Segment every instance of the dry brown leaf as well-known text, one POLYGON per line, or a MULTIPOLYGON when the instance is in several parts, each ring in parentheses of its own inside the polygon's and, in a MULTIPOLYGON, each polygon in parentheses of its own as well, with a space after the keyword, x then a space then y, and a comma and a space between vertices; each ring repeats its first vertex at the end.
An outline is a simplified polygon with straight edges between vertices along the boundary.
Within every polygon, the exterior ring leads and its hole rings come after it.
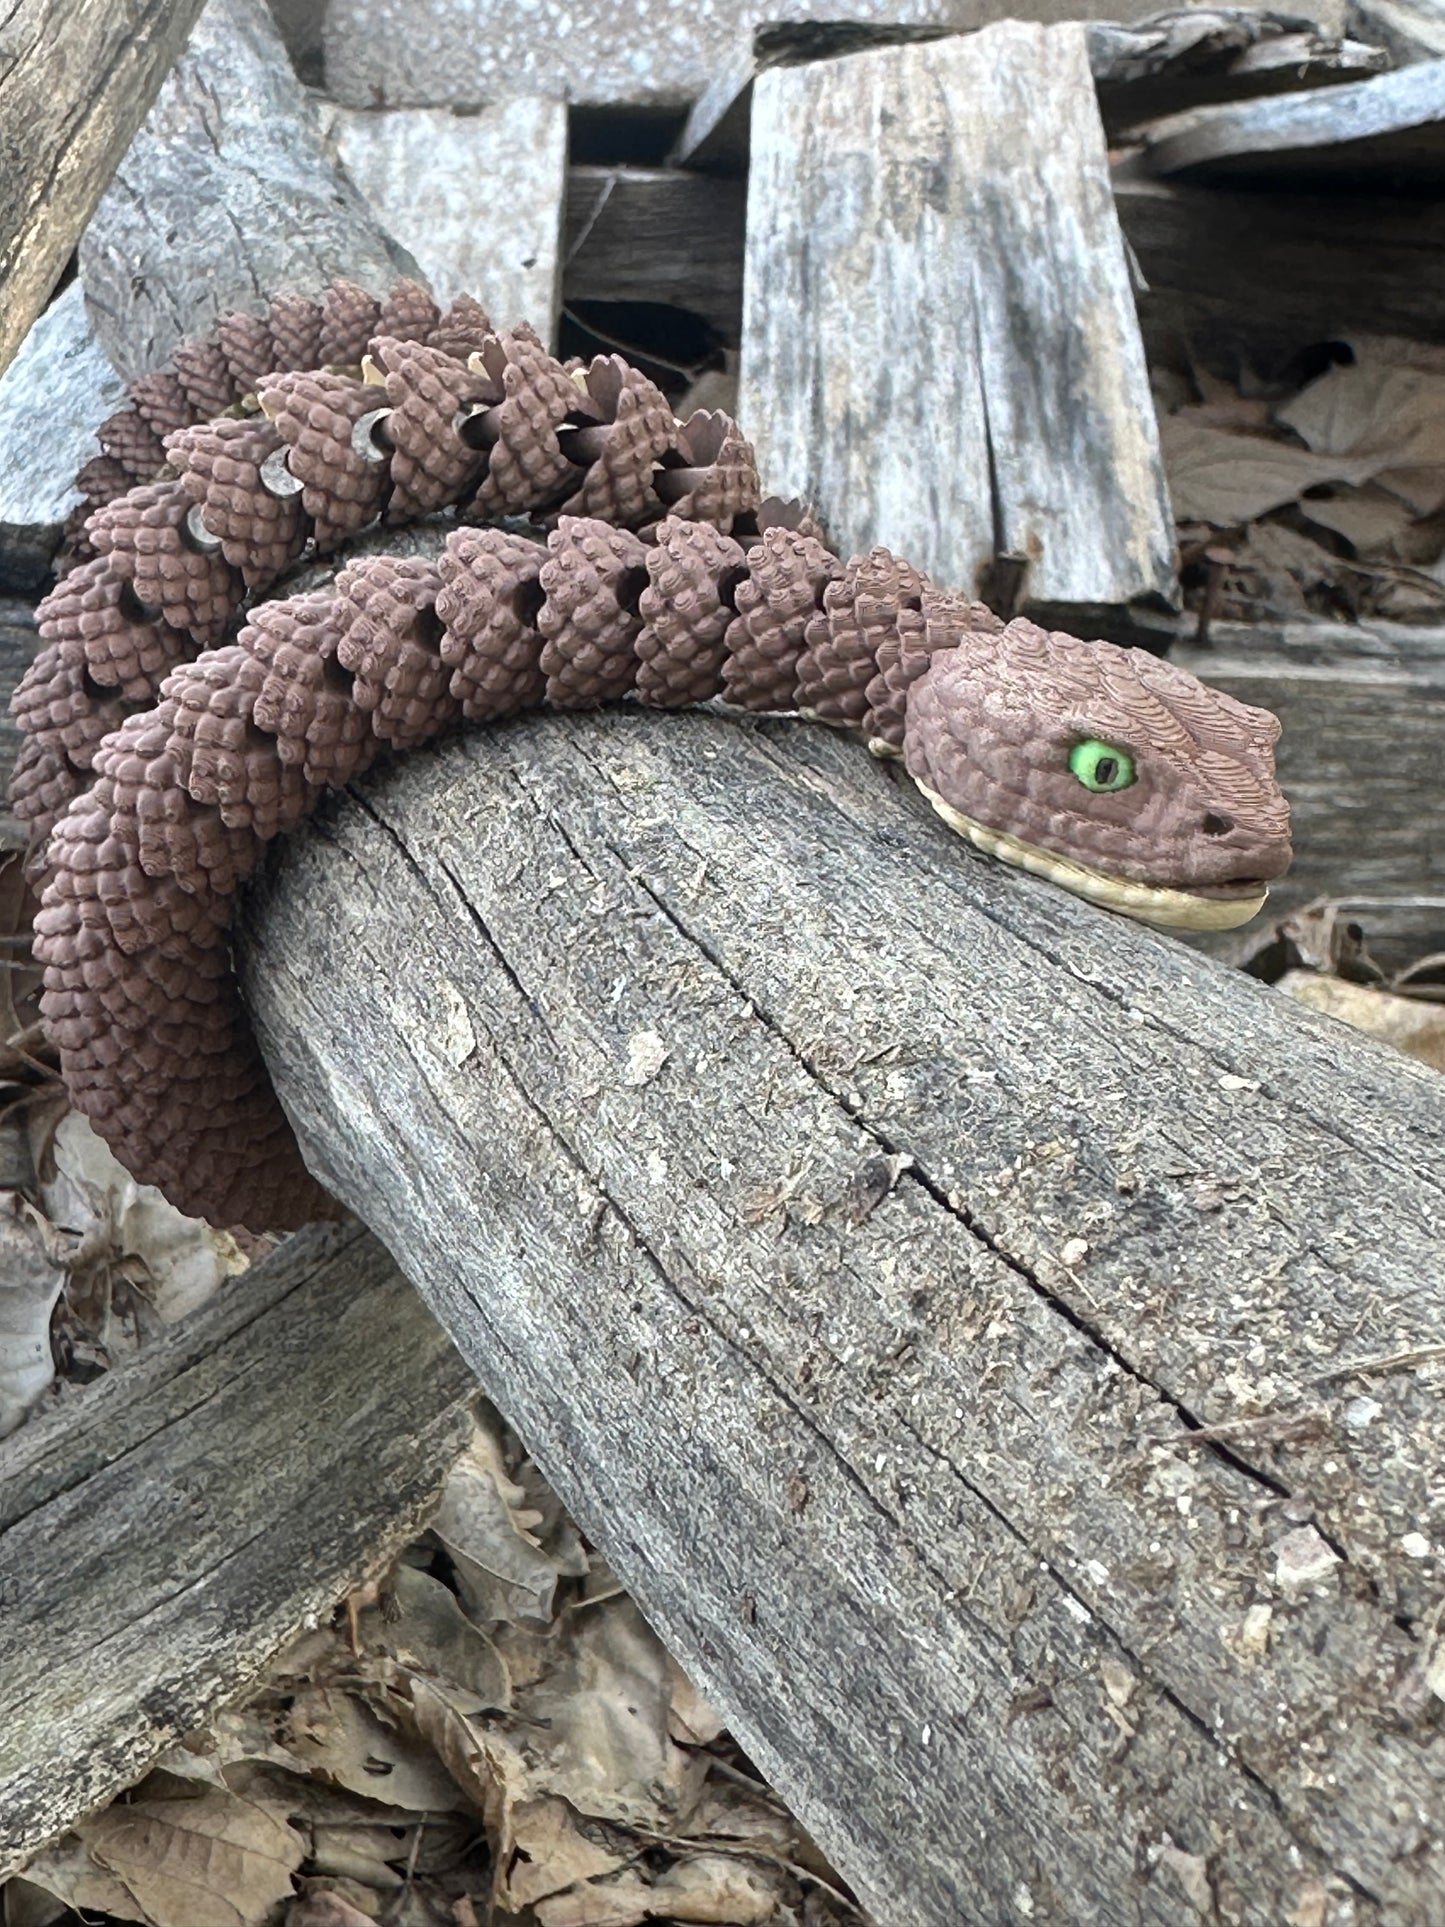
POLYGON ((0 1438, 14 1430, 52 1382, 54 1371, 49 1339, 51 1315, 67 1275, 66 1266, 76 1246, 17 1193, 0 1193, 0 1438))
POLYGON ((1445 500, 1445 374, 1393 363, 1359 350, 1354 364, 1333 367, 1275 412, 1276 420, 1293 430, 1317 456, 1369 461, 1371 474, 1399 470, 1434 469, 1445 500))
POLYGON ((534 1536, 532 1528, 541 1523, 540 1516, 525 1506, 526 1491, 508 1476, 498 1435, 478 1424, 472 1442, 449 1476, 431 1529, 453 1558, 458 1586, 469 1615, 478 1625, 487 1626, 518 1620, 549 1621, 559 1568, 534 1536))
POLYGON ((130 1280, 163 1323, 175 1322, 209 1298, 229 1278, 247 1270, 248 1261, 230 1234, 180 1213, 153 1187, 137 1184, 79 1113, 70 1113, 60 1124, 53 1137, 54 1175, 42 1188, 42 1204, 53 1221, 82 1236, 93 1262, 106 1264, 130 1280))
POLYGON ((1231 433, 1173 415, 1159 423, 1161 447, 1174 514, 1177 521, 1201 521, 1219 529, 1242 526, 1276 508, 1298 500, 1306 489, 1327 482, 1365 482, 1379 464, 1320 454, 1279 441, 1231 433))
POLYGON ((1378 1038, 1435 1069, 1445 1071, 1445 1008, 1311 971, 1288 971, 1277 987, 1302 1002, 1378 1038))
MULTIPOLYGON (((155 1927, 124 1882, 97 1864, 87 1845, 71 1833, 55 1845, 32 1857, 26 1864, 24 1879, 54 1896, 77 1915, 102 1914, 148 1923, 148 1927, 155 1927)), ((8 1892, 8 1883, 0 1892, 8 1892)))
POLYGON ((302 1860, 305 1844, 280 1811, 208 1787, 192 1798, 137 1799, 131 1804, 113 1806, 81 1823, 76 1830, 98 1864, 123 1884, 142 1911, 126 1916, 154 1921, 157 1927, 261 1927, 274 1905, 292 1894, 291 1876, 302 1860))
POLYGON ((1299 500, 1299 508, 1308 519, 1343 536, 1362 558, 1397 556, 1399 545, 1417 520, 1407 505, 1374 483, 1361 490, 1340 490, 1325 496, 1306 495, 1299 500))
POLYGON ((507 1666, 493 1641, 480 1631, 464 1613, 454 1594, 440 1581, 404 1563, 396 1568, 388 1585, 388 1609, 373 1608, 364 1613, 361 1621, 366 1648, 387 1651, 410 1667, 449 1685, 456 1703, 467 1713, 508 1708, 511 1702, 511 1681, 507 1666))
POLYGON ((361 1911, 333 1889, 317 1887, 292 1904, 287 1913, 286 1927, 374 1927, 373 1917, 361 1911))
POLYGON ((668 1655, 668 1674, 671 1696, 669 1715, 669 1733, 681 1745, 705 1746, 716 1740, 725 1729, 726 1723, 721 1713, 694 1685, 674 1659, 668 1655))
POLYGON ((316 1686, 298 1693, 279 1738, 302 1766, 349 1790, 416 1813, 453 1811, 462 1797, 429 1746, 384 1724, 375 1711, 349 1692, 334 1687, 316 1686))
POLYGON ((513 1857, 506 1869, 496 1898, 508 1910, 519 1911, 572 1886, 615 1872, 625 1864, 624 1857, 585 1836, 579 1829, 575 1813, 563 1800, 548 1797, 516 1804, 511 1813, 513 1857))
POLYGON ((667 1652, 631 1600, 623 1597, 565 1613, 559 1623, 556 1664, 546 1676, 517 1696, 517 1711, 533 1724, 526 1729, 535 1791, 560 1795, 582 1814, 660 1833, 674 1832, 694 1804, 706 1771, 706 1759, 677 1746, 670 1737, 672 1686, 667 1652))
POLYGON ((666 1918, 677 1922, 710 1923, 714 1927, 763 1927, 778 1918, 786 1894, 781 1880, 770 1871, 727 1856, 703 1854, 681 1861, 653 1880, 635 1872, 550 1898, 535 1908, 539 1927, 635 1927, 649 1919, 666 1918))

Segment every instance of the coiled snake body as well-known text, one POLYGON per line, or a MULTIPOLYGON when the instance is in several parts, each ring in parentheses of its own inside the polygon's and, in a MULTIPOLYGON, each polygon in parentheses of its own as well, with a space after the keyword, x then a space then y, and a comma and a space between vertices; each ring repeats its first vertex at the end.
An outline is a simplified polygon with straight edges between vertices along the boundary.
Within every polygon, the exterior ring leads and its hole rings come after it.
POLYGON ((660 390, 616 356, 564 366, 525 328, 500 333, 466 296, 443 315, 416 284, 400 283, 384 303, 343 282, 319 302, 279 295, 266 316, 232 315, 132 388, 133 401, 100 431, 104 453, 84 469, 73 565, 40 607, 42 648, 11 705, 24 737, 11 806, 30 825, 43 893, 34 946, 44 970, 43 1013, 73 1099, 134 1174, 213 1222, 279 1228, 330 1213, 270 1084, 232 975, 229 934, 235 898, 268 843, 387 751, 413 748, 461 722, 494 719, 541 703, 583 707, 626 696, 666 708, 717 700, 745 711, 793 711, 861 732, 876 753, 897 755, 943 816, 981 847, 1130 915, 1200 929, 1244 922, 1289 861, 1288 814, 1272 773, 1278 723, 1148 654, 1047 632, 945 593, 884 548, 841 562, 799 505, 761 500, 751 449, 728 417, 704 412, 678 423, 660 390), (345 563, 331 590, 257 601, 304 552, 327 554, 373 523, 401 525, 454 507, 457 521, 436 560, 381 554, 345 563), (533 535, 492 523, 532 516, 533 535))

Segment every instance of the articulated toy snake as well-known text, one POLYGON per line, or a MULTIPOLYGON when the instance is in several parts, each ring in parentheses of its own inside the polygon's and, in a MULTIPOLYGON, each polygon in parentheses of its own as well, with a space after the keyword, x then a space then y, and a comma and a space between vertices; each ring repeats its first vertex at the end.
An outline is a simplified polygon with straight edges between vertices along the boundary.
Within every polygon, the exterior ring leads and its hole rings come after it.
POLYGON ((580 708, 627 696, 664 708, 714 701, 752 712, 793 712, 861 732, 875 753, 898 756, 938 812, 979 847, 1126 914, 1169 926, 1224 929, 1249 919, 1290 859, 1287 807, 1273 777, 1277 722, 1146 653, 1050 633, 945 593, 883 548, 842 563, 799 505, 761 500, 751 449, 728 416, 701 412, 680 423, 658 388, 615 355, 564 366, 525 328, 500 333, 467 296, 442 315, 416 283, 399 283, 385 302, 340 282, 320 302, 278 295, 265 318, 234 314, 131 387, 132 401, 99 431, 104 453, 83 469, 73 565, 40 607, 42 648, 11 705, 24 737, 11 804, 31 829, 44 890, 34 947, 44 971, 43 1011, 73 1100, 135 1175, 214 1223, 286 1228, 334 1210, 305 1167, 260 1055, 233 976, 229 934, 236 894, 266 845, 388 750, 413 748, 462 721, 492 720, 541 703, 580 708), (384 554, 346 562, 329 591, 256 602, 301 555, 331 553, 368 525, 411 523, 454 507, 457 518, 436 561, 384 554))

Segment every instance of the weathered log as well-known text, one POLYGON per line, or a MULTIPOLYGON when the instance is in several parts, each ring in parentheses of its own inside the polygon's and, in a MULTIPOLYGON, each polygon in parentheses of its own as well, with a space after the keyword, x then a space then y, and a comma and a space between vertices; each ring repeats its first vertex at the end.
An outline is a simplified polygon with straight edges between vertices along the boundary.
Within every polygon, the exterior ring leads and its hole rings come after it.
POLYGON ((96 342, 84 309, 83 290, 76 280, 40 316, 0 381, 0 591, 37 591, 48 584, 52 560, 61 539, 66 518, 81 498, 74 481, 78 470, 97 453, 96 429, 125 399, 124 388, 96 342))
MULTIPOLYGON (((38 647, 38 630, 33 608, 28 602, 0 596, 0 782, 6 793, 21 739, 9 710, 10 699, 38 647)), ((18 821, 9 815, 8 808, 0 808, 0 852, 23 849, 28 838, 18 821)))
POLYGON ((315 107, 295 75, 265 0, 209 0, 188 48, 166 81, 84 235, 79 267, 96 333, 114 365, 127 377, 160 367, 180 340, 204 332, 217 314, 233 308, 259 308, 279 288, 314 294, 339 274, 381 291, 399 275, 416 273, 414 259, 385 232, 355 186, 326 152, 315 107))
POLYGON ((388 1243, 582 1523, 785 1797, 888 1927, 1219 1921, 1421 1926, 1442 1908, 1437 1639, 1445 1333, 1439 1278, 1445 1082, 1236 973, 973 855, 851 742, 807 726, 620 712, 542 718, 464 738, 331 807, 256 889, 241 946, 266 1053, 315 1167, 388 1243))
POLYGON ((414 1536, 464 1438, 471 1376, 384 1251, 357 1226, 301 1234, 130 1365, 0 1445, 0 1879, 55 1835, 142 1775, 156 1755, 255 1677, 270 1656, 414 1536))
POLYGON ((766 485, 805 494, 845 551, 882 542, 908 555, 947 588, 977 594, 996 557, 1009 557, 1020 605, 1067 626, 1174 596, 1173 535, 1144 360, 1081 23, 1045 28, 1007 21, 974 34, 760 74, 754 94, 739 414, 754 436, 766 485))
POLYGON ((115 168, 201 12, 202 0, 20 0, 6 10, 0 62, 0 280, 6 295, 0 307, 0 371, 10 361, 47 300, 115 168))

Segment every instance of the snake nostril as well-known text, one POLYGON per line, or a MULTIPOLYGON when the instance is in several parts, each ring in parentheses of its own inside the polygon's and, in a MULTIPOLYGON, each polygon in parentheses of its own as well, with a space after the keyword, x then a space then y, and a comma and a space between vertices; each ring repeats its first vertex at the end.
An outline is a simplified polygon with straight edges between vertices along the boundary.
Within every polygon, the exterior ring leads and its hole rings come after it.
POLYGON ((1227 834, 1234 826, 1234 820, 1227 815, 1215 812, 1209 812, 1203 817, 1202 828, 1206 835, 1219 836, 1227 834))

